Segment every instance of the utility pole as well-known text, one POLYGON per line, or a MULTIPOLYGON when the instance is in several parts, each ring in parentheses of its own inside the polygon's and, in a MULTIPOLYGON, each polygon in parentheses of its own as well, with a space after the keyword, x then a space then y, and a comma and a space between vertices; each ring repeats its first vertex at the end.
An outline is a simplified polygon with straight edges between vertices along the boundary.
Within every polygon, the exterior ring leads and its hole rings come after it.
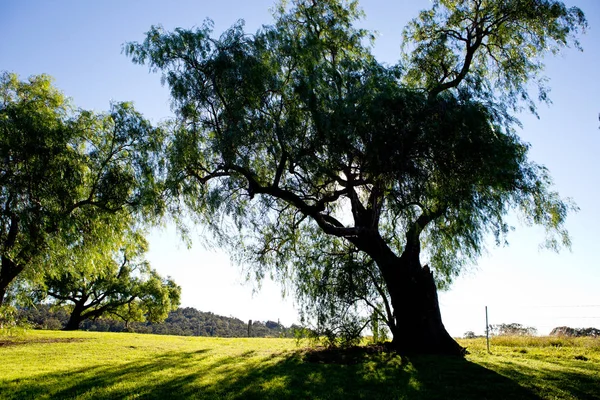
POLYGON ((490 352, 489 335, 489 331, 488 312, 488 308, 489 307, 485 306, 486 325, 486 332, 487 350, 489 354, 490 352))

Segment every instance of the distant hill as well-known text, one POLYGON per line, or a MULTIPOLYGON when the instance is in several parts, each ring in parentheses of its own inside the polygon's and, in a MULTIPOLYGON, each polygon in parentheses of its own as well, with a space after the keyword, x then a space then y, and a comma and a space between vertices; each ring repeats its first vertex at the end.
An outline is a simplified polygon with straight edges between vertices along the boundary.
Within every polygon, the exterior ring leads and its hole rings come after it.
MULTIPOLYGON (((81 330, 111 332, 133 331, 139 333, 146 333, 187 336, 228 337, 248 337, 248 323, 233 317, 226 317, 207 312, 203 312, 191 307, 186 307, 172 311, 163 323, 147 323, 131 322, 126 325, 123 321, 109 318, 103 318, 95 320, 86 320, 81 325, 81 330)), ((68 311, 64 308, 52 307, 43 303, 34 307, 22 308, 18 311, 20 318, 27 321, 37 329, 61 329, 65 327, 69 317, 68 311)), ((271 321, 253 321, 251 326, 250 335, 254 337, 293 337, 294 330, 300 328, 299 326, 286 327, 277 322, 271 321)))

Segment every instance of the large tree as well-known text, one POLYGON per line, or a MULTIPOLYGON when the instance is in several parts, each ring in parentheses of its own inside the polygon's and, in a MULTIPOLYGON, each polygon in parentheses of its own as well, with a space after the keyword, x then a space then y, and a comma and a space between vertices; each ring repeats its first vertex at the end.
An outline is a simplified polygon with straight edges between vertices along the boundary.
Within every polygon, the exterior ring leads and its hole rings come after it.
POLYGON ((3 73, 0 77, 0 304, 2 305, 8 287, 24 270, 42 271, 49 255, 50 242, 60 239, 63 243, 79 241, 78 225, 90 208, 109 214, 124 210, 150 215, 160 207, 160 190, 155 176, 157 151, 162 143, 161 130, 153 127, 127 103, 115 103, 107 113, 99 114, 75 109, 59 90, 53 87, 50 77, 44 75, 34 76, 21 82, 15 74, 3 73))
POLYGON ((148 64, 169 86, 178 121, 168 147, 169 186, 174 197, 200 221, 212 227, 221 244, 230 244, 242 261, 254 264, 259 278, 267 272, 292 281, 307 310, 321 322, 353 322, 363 305, 388 324, 398 351, 461 354, 463 350, 448 334, 441 321, 436 286, 447 286, 465 264, 472 261, 481 253, 486 235, 493 233, 500 242, 507 232, 506 216, 513 208, 522 212, 527 221, 547 228, 549 246, 569 245, 563 222, 571 206, 551 190, 551 181, 546 169, 527 159, 528 146, 515 134, 513 111, 530 103, 527 88, 540 78, 542 56, 575 41, 573 35, 587 24, 582 12, 554 0, 434 0, 432 10, 423 12, 406 28, 403 63, 392 66, 381 65, 371 54, 368 40, 371 34, 352 25, 361 14, 355 1, 329 0, 297 0, 277 7, 274 24, 249 35, 240 22, 214 39, 209 21, 199 29, 168 32, 153 26, 142 43, 129 43, 124 48, 135 63, 148 64))

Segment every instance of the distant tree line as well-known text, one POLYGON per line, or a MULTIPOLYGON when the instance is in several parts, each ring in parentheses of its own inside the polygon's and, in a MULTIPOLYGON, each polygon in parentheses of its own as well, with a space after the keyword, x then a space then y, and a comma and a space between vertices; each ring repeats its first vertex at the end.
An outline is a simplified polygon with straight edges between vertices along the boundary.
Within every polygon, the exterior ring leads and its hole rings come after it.
MULTIPOLYGON (((231 337, 248 337, 248 323, 236 318, 217 315, 210 312, 203 312, 191 307, 172 310, 163 322, 156 323, 150 322, 125 322, 119 319, 101 318, 83 321, 80 326, 81 330, 111 332, 118 332, 129 331, 141 333, 188 336, 231 337)), ((68 324, 70 312, 66 307, 52 307, 45 304, 41 304, 34 307, 22 308, 18 310, 19 317, 22 321, 26 321, 36 329, 64 329, 68 324)), ((294 337, 294 331, 301 328, 297 326, 286 327, 278 322, 268 320, 264 322, 260 321, 252 321, 250 333, 252 337, 294 337)))
POLYGON ((587 328, 574 328, 563 326, 554 328, 551 332, 549 336, 556 336, 579 337, 600 337, 600 329, 591 327, 587 328))
POLYGON ((502 324, 490 325, 490 334, 497 336, 533 336, 537 335, 537 329, 533 327, 526 327, 521 324, 517 323, 504 323, 502 324))
MULTIPOLYGON (((533 327, 527 327, 518 323, 501 323, 503 324, 490 325, 490 334, 493 336, 537 336, 537 329, 533 327)), ((600 329, 594 328, 573 328, 564 326, 554 328, 548 336, 585 337, 600 337, 600 329)), ((470 339, 486 336, 476 335, 473 331, 468 331, 464 333, 463 338, 470 339)))

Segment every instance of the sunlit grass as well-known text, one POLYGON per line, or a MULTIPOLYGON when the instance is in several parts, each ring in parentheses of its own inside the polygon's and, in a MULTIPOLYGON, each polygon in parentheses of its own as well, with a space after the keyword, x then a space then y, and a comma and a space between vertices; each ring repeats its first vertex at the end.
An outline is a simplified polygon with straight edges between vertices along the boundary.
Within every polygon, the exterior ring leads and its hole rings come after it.
POLYGON ((117 333, 29 331, 20 335, 0 336, 0 398, 5 399, 175 399, 198 398, 229 399, 355 398, 374 399, 499 399, 512 398, 585 399, 600 398, 600 362, 598 341, 590 340, 516 338, 492 341, 492 354, 486 353, 485 340, 477 339, 460 341, 471 351, 466 359, 450 357, 402 357, 392 354, 358 351, 340 356, 314 357, 302 346, 298 347, 293 339, 239 339, 184 337, 117 333))
POLYGON ((487 351, 485 339, 469 339, 461 340, 461 344, 467 347, 470 353, 467 359, 492 370, 516 382, 542 398, 577 399, 600 399, 600 338, 536 337, 510 337, 498 336, 490 339, 490 355, 487 351))

